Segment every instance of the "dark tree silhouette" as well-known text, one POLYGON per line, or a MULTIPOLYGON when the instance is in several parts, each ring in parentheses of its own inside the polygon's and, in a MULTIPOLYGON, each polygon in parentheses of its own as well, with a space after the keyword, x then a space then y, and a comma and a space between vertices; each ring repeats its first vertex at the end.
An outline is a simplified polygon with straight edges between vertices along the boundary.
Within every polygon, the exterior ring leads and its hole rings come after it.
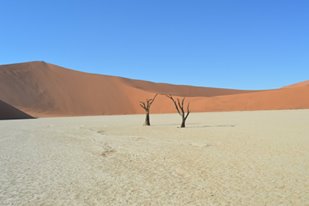
POLYGON ((191 111, 190 110, 190 103, 187 104, 187 109, 186 113, 184 107, 185 100, 185 97, 184 97, 180 100, 179 98, 175 99, 170 95, 165 95, 170 99, 171 99, 174 104, 175 107, 177 111, 182 118, 181 128, 185 128, 186 126, 186 121, 191 111))
POLYGON ((150 126, 150 110, 151 106, 158 95, 159 94, 155 94, 155 96, 154 97, 150 99, 146 99, 146 101, 140 101, 140 106, 145 110, 146 116, 144 125, 146 126, 150 126))

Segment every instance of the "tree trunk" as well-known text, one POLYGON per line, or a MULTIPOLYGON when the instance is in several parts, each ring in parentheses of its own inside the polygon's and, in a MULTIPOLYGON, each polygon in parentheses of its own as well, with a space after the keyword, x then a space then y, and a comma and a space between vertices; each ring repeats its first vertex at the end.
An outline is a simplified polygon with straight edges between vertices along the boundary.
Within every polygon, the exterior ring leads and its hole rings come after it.
POLYGON ((150 116, 148 112, 146 115, 144 126, 145 125, 146 126, 150 126, 150 116))
POLYGON ((182 119, 181 128, 185 128, 186 124, 185 126, 186 119, 184 118, 182 119))

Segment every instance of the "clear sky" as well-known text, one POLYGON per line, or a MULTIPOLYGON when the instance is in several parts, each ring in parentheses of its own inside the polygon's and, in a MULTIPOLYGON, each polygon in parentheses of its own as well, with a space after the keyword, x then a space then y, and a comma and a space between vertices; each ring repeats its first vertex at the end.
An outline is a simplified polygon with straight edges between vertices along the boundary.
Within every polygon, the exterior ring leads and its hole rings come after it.
POLYGON ((0 64, 39 60, 87 72, 106 74, 161 82, 218 87, 248 89, 259 89, 274 88, 309 79, 309 0, 303 0, 122 0, 0 0, 0 64))

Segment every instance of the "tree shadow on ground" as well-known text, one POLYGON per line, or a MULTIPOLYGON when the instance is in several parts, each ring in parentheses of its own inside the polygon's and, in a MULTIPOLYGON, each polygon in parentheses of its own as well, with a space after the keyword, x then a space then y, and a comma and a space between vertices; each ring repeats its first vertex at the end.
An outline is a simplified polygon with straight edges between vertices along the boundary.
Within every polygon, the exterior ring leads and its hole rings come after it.
MULTIPOLYGON (((187 128, 218 128, 222 127, 223 128, 227 128, 236 127, 236 125, 234 124, 228 124, 212 125, 203 125, 196 123, 189 123, 191 124, 187 124, 187 128)), ((169 123, 163 124, 164 123, 160 124, 153 124, 152 127, 172 126, 177 126, 178 128, 180 124, 178 123, 169 123)))
POLYGON ((227 128, 236 127, 236 125, 230 124, 223 124, 221 125, 188 125, 188 128, 227 128))

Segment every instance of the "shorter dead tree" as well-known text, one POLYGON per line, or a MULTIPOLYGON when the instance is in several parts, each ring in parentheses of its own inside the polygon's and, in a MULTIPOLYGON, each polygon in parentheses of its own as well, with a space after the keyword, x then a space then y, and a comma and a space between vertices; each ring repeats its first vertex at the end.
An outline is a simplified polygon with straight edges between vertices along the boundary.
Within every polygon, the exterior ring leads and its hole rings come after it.
POLYGON ((140 105, 144 110, 146 114, 145 122, 144 125, 146 126, 150 126, 150 110, 151 106, 158 95, 159 94, 155 94, 155 96, 154 97, 150 99, 146 99, 146 101, 140 101, 140 105))
POLYGON ((171 99, 174 104, 175 107, 177 111, 182 118, 181 128, 185 128, 186 126, 186 121, 191 111, 190 110, 190 103, 187 104, 187 109, 186 113, 184 107, 185 100, 185 97, 183 97, 181 101, 179 98, 175 99, 174 98, 174 97, 170 95, 165 95, 170 99, 171 99))

